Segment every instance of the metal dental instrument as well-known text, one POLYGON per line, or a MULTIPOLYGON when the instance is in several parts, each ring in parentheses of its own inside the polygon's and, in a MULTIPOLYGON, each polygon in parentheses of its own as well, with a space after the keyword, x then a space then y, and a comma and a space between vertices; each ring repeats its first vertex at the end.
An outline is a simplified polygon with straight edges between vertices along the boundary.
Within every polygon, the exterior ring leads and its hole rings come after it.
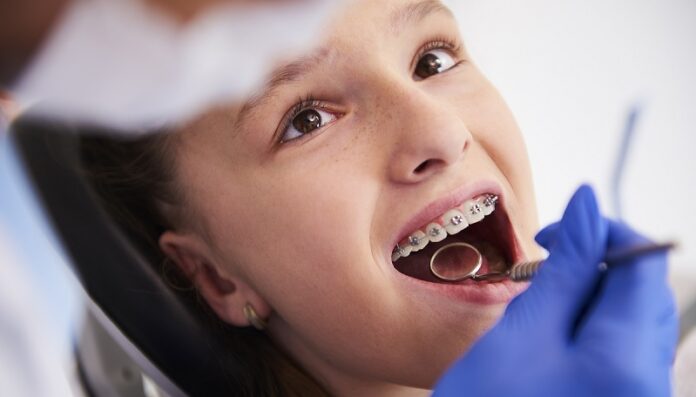
MULTIPOLYGON (((492 272, 484 274, 477 274, 481 267, 482 257, 479 251, 474 247, 469 244, 463 243, 453 243, 442 247, 433 254, 430 261, 430 270, 437 277, 445 281, 460 281, 469 278, 477 282, 492 281, 501 281, 507 279, 517 282, 529 281, 535 276, 545 261, 544 259, 515 264, 509 269, 504 272, 492 272), (439 255, 443 252, 455 248, 465 248, 473 251, 478 255, 478 259, 467 271, 460 273, 448 274, 436 260, 439 255)), ((677 247, 677 244, 673 242, 665 243, 648 243, 620 249, 608 252, 604 259, 604 267, 609 267, 614 265, 619 262, 646 254, 664 251, 669 251, 677 247)))
POLYGON ((479 250, 470 244, 461 242, 455 242, 444 246, 440 248, 431 256, 430 265, 431 272, 437 277, 442 280, 454 282, 463 280, 469 278, 476 279, 478 272, 482 266, 482 256, 479 250), (449 262, 441 260, 435 261, 444 251, 452 251, 458 255, 446 257, 450 259, 449 262), (466 259, 466 256, 470 256, 473 254, 476 259, 471 267, 465 264, 471 263, 460 259, 466 259), (457 269, 456 267, 462 267, 462 263, 465 265, 463 269, 457 269), (456 269, 451 269, 453 265, 456 269))

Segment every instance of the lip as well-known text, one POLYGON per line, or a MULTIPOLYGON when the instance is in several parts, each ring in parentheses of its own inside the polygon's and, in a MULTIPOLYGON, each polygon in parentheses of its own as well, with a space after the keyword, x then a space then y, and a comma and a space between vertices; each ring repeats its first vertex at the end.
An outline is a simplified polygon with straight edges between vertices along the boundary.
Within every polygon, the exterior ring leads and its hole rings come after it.
POLYGON ((395 270, 398 276, 398 280, 402 280, 409 287, 415 287, 428 290, 438 295, 443 295, 458 301, 481 305, 488 305, 505 304, 524 291, 529 286, 529 282, 516 282, 508 280, 492 283, 478 283, 472 280, 468 280, 458 283, 441 284, 424 281, 404 275, 395 270))
MULTIPOLYGON (((391 254, 393 247, 416 229, 425 225, 448 210, 458 206, 468 199, 487 193, 494 194, 500 198, 497 207, 505 208, 505 196, 501 187, 498 183, 488 180, 482 180, 462 186, 446 196, 436 200, 427 205, 401 227, 389 242, 389 246, 384 248, 387 255, 387 261, 394 271, 398 279, 408 283, 410 287, 419 287, 457 300, 475 304, 486 305, 500 304, 508 302, 527 288, 530 283, 520 283, 509 280, 493 283, 483 283, 467 280, 455 283, 434 283, 422 280, 405 275, 396 270, 391 262, 391 254)), ((516 263, 522 260, 522 252, 520 243, 509 215, 506 210, 508 221, 508 238, 510 242, 510 260, 516 263)))

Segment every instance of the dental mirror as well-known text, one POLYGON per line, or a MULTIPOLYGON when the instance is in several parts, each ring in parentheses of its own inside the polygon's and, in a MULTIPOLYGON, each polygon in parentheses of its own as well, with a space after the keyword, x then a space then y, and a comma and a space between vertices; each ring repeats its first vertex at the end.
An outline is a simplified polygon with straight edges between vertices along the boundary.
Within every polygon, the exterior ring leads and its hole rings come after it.
POLYGON ((434 275, 440 279, 453 282, 475 277, 482 265, 482 256, 478 249, 470 244, 461 242, 456 242, 444 246, 440 248, 431 256, 430 263, 430 270, 434 275))

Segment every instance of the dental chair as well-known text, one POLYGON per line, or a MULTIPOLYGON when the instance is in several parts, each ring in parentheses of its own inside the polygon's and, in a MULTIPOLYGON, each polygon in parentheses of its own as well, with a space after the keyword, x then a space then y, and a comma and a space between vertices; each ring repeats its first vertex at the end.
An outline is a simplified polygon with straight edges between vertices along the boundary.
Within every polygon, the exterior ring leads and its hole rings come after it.
POLYGON ((211 325, 211 320, 205 311, 177 295, 168 288, 144 256, 109 219, 79 171, 78 133, 72 126, 28 118, 17 120, 12 127, 12 143, 44 209, 71 262, 72 269, 90 300, 84 328, 76 347, 78 370, 87 395, 168 396, 193 396, 237 395, 235 375, 242 364, 234 359, 234 354, 223 342, 224 327, 211 325))
MULTIPOLYGON (((100 206, 97 199, 79 171, 79 130, 69 125, 26 117, 14 123, 11 131, 14 148, 35 188, 35 192, 71 260, 72 269, 90 299, 83 332, 77 340, 76 353, 79 375, 88 396, 195 396, 238 395, 236 374, 244 364, 234 359, 235 354, 223 341, 224 327, 211 324, 211 319, 205 311, 170 290, 144 256, 121 230, 117 228, 100 206)), ((683 337, 696 326, 696 301, 682 313, 681 332, 683 337)))

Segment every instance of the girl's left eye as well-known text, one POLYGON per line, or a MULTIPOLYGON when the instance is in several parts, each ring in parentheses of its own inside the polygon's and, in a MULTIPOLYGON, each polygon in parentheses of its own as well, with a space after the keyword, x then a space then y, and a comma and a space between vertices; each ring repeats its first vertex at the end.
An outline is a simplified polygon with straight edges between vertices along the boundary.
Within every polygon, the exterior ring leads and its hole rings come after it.
POLYGON ((294 115, 281 135, 281 142, 287 142, 301 137, 307 134, 310 134, 326 125, 334 121, 339 117, 325 110, 315 107, 311 107, 309 108, 305 108, 294 115))
POLYGON ((425 79, 432 76, 446 71, 457 65, 453 56, 445 49, 434 49, 427 52, 421 56, 416 65, 414 73, 418 78, 425 79))

